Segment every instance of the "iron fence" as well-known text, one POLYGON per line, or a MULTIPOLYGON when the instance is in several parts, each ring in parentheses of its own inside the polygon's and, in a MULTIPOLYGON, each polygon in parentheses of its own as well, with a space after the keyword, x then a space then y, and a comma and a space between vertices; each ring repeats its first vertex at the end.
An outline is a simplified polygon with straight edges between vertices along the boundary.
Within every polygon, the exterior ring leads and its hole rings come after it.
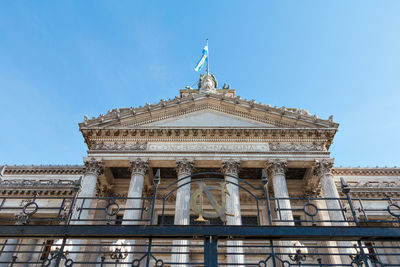
MULTIPOLYGON (((247 181, 236 177, 234 181, 225 178, 226 174, 211 172, 192 174, 161 188, 159 172, 155 175, 153 193, 150 197, 134 198, 122 197, 115 195, 107 197, 79 197, 77 189, 72 196, 64 197, 34 196, 0 196, 0 237, 4 239, 0 252, 0 266, 190 266, 341 266, 400 266, 400 199, 388 197, 382 198, 352 198, 350 189, 342 179, 342 198, 324 198, 313 196, 282 198, 270 197, 264 172, 261 178, 260 186, 255 186, 247 181), (256 220, 254 226, 238 226, 228 225, 226 220, 210 220, 206 224, 204 218, 196 225, 179 226, 169 225, 166 221, 166 203, 180 188, 192 184, 204 189, 206 184, 211 184, 208 190, 225 190, 227 183, 235 186, 252 200, 256 220), (136 211, 138 215, 133 219, 127 219, 122 216, 126 211, 136 211), (125 204, 131 200, 135 200, 141 204, 132 208, 125 204), (280 207, 281 200, 290 200, 291 207, 280 207), (285 211, 294 215, 293 220, 283 219, 285 211), (333 212, 341 215, 334 218, 328 215, 333 212), (334 208, 326 202, 337 202, 334 208)), ((210 205, 215 204, 215 200, 209 199, 210 205)))

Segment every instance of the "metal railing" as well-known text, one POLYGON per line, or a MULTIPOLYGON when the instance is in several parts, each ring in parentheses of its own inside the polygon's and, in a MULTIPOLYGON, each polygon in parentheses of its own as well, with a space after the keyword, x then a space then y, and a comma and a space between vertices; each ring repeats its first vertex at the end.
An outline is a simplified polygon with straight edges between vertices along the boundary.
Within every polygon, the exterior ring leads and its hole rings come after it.
POLYGON ((0 266, 188 266, 386 266, 400 266, 400 199, 392 198, 352 198, 350 189, 342 179, 342 191, 344 198, 320 198, 313 196, 290 198, 276 198, 268 196, 267 180, 264 174, 261 179, 263 186, 255 186, 237 177, 237 182, 228 182, 223 179, 226 174, 208 172, 194 174, 160 188, 159 175, 155 175, 154 190, 151 197, 133 198, 115 196, 88 198, 79 196, 77 190, 73 196, 64 197, 32 196, 12 196, 0 197, 0 237, 6 240, 0 248, 0 266), (207 225, 194 225, 182 226, 166 225, 164 220, 167 200, 182 186, 199 182, 206 183, 231 183, 253 200, 254 205, 253 212, 257 218, 255 226, 207 225), (120 215, 133 210, 137 211, 137 217, 133 219, 125 219, 120 215), (125 204, 130 200, 140 200, 140 205, 131 208, 125 204), (292 208, 284 208, 279 205, 282 200, 289 200, 292 208), (295 215, 293 220, 282 219, 285 212, 290 212, 295 215), (336 208, 325 204, 330 201, 337 203, 336 208), (333 219, 330 215, 332 212, 341 215, 333 219), (174 240, 188 240, 178 245, 174 240), (162 190, 164 194, 160 195, 158 190, 162 190))

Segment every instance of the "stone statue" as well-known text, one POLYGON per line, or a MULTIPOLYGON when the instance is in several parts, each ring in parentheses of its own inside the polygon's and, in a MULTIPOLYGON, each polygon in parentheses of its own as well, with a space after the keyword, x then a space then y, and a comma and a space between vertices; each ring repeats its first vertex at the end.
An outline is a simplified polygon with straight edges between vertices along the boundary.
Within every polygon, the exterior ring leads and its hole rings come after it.
POLYGON ((205 74, 200 76, 199 84, 200 93, 216 93, 217 81, 214 75, 212 74, 205 74))

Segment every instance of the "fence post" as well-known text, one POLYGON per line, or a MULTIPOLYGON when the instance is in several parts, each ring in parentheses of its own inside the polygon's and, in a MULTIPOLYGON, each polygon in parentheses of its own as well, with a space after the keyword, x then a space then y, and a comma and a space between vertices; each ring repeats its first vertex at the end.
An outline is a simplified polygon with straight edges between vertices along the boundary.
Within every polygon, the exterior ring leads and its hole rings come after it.
POLYGON ((204 266, 207 267, 217 267, 218 265, 217 243, 217 238, 214 236, 205 236, 204 243, 204 266))

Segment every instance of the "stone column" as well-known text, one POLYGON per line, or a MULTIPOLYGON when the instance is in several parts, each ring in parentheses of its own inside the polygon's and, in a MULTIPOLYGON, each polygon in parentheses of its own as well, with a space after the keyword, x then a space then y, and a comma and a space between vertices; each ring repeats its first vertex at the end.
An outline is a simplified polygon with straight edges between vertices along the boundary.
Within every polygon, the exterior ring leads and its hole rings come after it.
MULTIPOLYGON (((81 188, 78 194, 78 197, 90 198, 94 198, 96 191, 96 187, 98 176, 102 174, 104 170, 103 164, 92 157, 90 160, 85 161, 86 172, 82 180, 81 188)), ((86 209, 90 207, 92 203, 93 199, 78 199, 75 206, 75 211, 73 215, 72 214, 72 219, 75 220, 79 218, 80 221, 72 221, 71 224, 87 224, 86 220, 89 215, 89 210, 82 210, 81 212, 76 209, 78 208, 82 208, 86 209)))
POLYGON ((3 267, 7 267, 12 261, 12 256, 13 256, 17 246, 19 240, 17 239, 8 239, 3 250, 0 255, 0 266, 3 267))
MULTIPOLYGON (((318 241, 318 245, 322 247, 327 247, 325 248, 319 248, 318 251, 320 251, 322 255, 323 254, 328 254, 322 257, 322 262, 323 264, 327 263, 336 266, 341 264, 341 260, 340 256, 338 256, 339 251, 336 247, 337 243, 333 241, 318 241)), ((312 204, 316 205, 318 209, 317 220, 321 220, 321 226, 327 227, 331 226, 331 223, 329 222, 330 218, 328 212, 325 210, 327 209, 325 201, 323 201, 319 199, 312 201, 312 204)), ((317 196, 319 198, 321 197, 318 193, 317 196)))
MULTIPOLYGON (((274 198, 289 198, 289 195, 287 187, 285 173, 287 169, 287 162, 283 160, 274 159, 267 162, 267 170, 272 181, 274 194, 274 198)), ((278 211, 277 214, 279 220, 281 220, 278 225, 294 225, 293 216, 291 209, 291 204, 289 199, 280 199, 275 201, 277 208, 285 210, 278 211)))
MULTIPOLYGON (((320 180, 321 190, 322 196, 325 198, 336 198, 331 200, 325 200, 329 215, 330 220, 336 220, 341 222, 331 222, 331 226, 349 226, 347 222, 344 221, 345 219, 340 209, 341 209, 340 202, 339 198, 340 198, 337 188, 334 182, 333 176, 330 172, 333 166, 333 159, 317 161, 316 162, 314 171, 314 175, 318 176, 320 180)), ((350 264, 352 259, 347 255, 342 255, 341 258, 342 264, 350 264)), ((338 248, 339 252, 342 254, 348 254, 352 250, 347 248, 338 248)), ((351 242, 341 241, 337 242, 338 246, 352 246, 351 242)))
MULTIPOLYGON (((86 209, 91 207, 93 199, 96 193, 96 187, 98 176, 102 174, 104 170, 104 167, 102 163, 93 158, 85 161, 86 172, 82 180, 81 184, 81 188, 78 194, 78 197, 90 198, 88 199, 78 199, 75 206, 74 211, 72 218, 71 224, 90 224, 86 220, 89 215, 89 210, 86 209), (79 208, 84 210, 80 211, 76 210, 79 208), (79 217, 79 221, 73 221, 78 219, 79 217)), ((80 245, 83 240, 74 240, 73 245, 70 250, 69 258, 75 262, 77 260, 81 250, 80 245)))
MULTIPOLYGON (((277 219, 281 220, 276 224, 281 225, 294 226, 293 213, 292 213, 290 200, 285 198, 289 198, 289 195, 287 186, 285 173, 287 169, 287 162, 284 160, 276 159, 272 159, 267 162, 266 168, 268 175, 272 181, 273 189, 275 198, 283 198, 285 199, 281 199, 275 200, 275 204, 276 208, 285 209, 276 211, 277 219)), ((281 253, 285 253, 279 258, 282 260, 292 262, 288 256, 291 251, 289 247, 285 247, 280 249, 281 253)), ((283 246, 291 246, 293 242, 287 241, 282 241, 279 243, 283 246)))
POLYGON ((37 246, 38 240, 39 239, 33 239, 29 238, 31 239, 23 239, 22 242, 19 247, 19 252, 17 260, 19 262, 27 262, 20 265, 23 266, 33 266, 28 262, 33 262, 37 260, 38 254, 40 251, 40 247, 37 246))
MULTIPOLYGON (((174 220, 174 225, 190 225, 190 194, 191 184, 190 186, 191 178, 189 175, 191 175, 194 167, 194 162, 186 159, 176 161, 177 167, 178 181, 176 195, 175 215, 174 220), (184 177, 188 177, 184 179, 184 177)), ((171 264, 171 266, 180 267, 186 266, 189 261, 189 240, 174 240, 173 245, 171 262, 178 264, 171 264)))
MULTIPOLYGON (((149 163, 139 158, 131 161, 131 178, 129 187, 128 192, 128 198, 125 205, 125 209, 129 209, 124 211, 122 225, 137 225, 140 217, 141 212, 140 207, 141 208, 143 186, 144 182, 144 178, 149 168, 149 163), (134 199, 128 199, 132 197, 134 199)), ((132 262, 134 258, 133 255, 135 240, 129 240, 128 242, 131 246, 131 253, 127 255, 129 256, 123 261, 128 263, 132 262)), ((146 261, 145 257, 142 261, 146 261)))
MULTIPOLYGON (((84 254, 79 255, 78 260, 78 261, 89 262, 94 262, 97 260, 101 250, 101 246, 97 246, 100 244, 100 240, 93 239, 89 239, 82 242, 88 246, 82 247, 82 251, 83 249, 86 253, 84 254), (96 245, 94 246, 89 246, 90 245, 96 245)), ((106 214, 105 210, 110 200, 106 199, 98 199, 94 205, 93 205, 96 209, 92 217, 92 214, 90 214, 91 219, 101 219, 101 221, 93 221, 94 226, 95 225, 103 225, 107 222, 106 214)), ((84 266, 95 266, 92 264, 81 264, 84 266)))
MULTIPOLYGON (((222 162, 222 169, 225 175, 226 189, 226 205, 227 225, 242 225, 241 213, 240 198, 239 192, 238 169, 241 162, 230 159, 222 162)), ((245 266, 245 259, 243 245, 243 241, 227 241, 227 254, 227 263, 236 266, 245 266)))

